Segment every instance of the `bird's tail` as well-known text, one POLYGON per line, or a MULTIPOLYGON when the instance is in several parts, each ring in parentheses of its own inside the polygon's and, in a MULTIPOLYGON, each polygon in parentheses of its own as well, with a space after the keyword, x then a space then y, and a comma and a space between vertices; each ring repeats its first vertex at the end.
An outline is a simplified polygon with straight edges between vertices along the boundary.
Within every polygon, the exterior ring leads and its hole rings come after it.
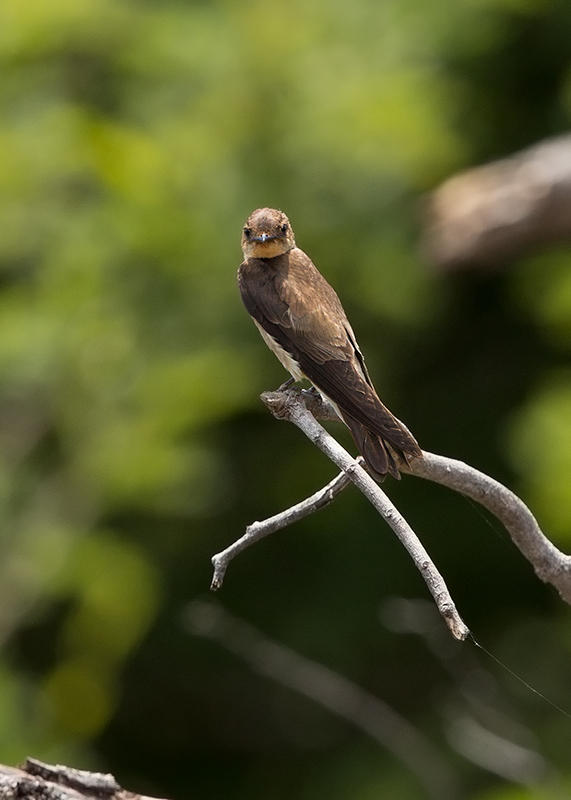
POLYGON ((399 462, 409 465, 412 458, 421 455, 421 450, 415 439, 405 426, 394 417, 396 435, 384 437, 370 430, 360 422, 343 413, 343 419, 349 428, 356 444, 372 476, 378 481, 383 481, 387 473, 400 480, 399 462))

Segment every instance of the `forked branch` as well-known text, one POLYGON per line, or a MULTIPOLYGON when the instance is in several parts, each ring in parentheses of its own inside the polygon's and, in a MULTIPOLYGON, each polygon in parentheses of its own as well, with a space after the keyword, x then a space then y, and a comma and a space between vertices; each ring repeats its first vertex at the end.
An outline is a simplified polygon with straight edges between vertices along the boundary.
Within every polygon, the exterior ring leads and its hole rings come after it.
MULTIPOLYGON (((469 630, 460 617, 443 578, 415 533, 381 488, 361 466, 361 459, 355 459, 317 422, 316 418, 332 419, 332 410, 314 393, 293 388, 285 391, 263 393, 262 399, 275 417, 291 421, 323 452, 341 469, 341 473, 322 489, 294 506, 262 522, 255 522, 247 528, 246 533, 226 549, 213 556, 214 573, 211 588, 215 590, 221 586, 229 563, 239 553, 260 539, 328 505, 350 482, 354 483, 390 526, 406 549, 422 576, 453 636, 461 641, 468 636, 469 630)), ((462 462, 423 451, 423 457, 415 459, 410 467, 401 471, 445 485, 469 497, 483 505, 503 523, 515 544, 532 565, 540 579, 555 586, 564 600, 571 604, 571 557, 561 552, 545 537, 531 512, 520 498, 497 481, 462 462)))

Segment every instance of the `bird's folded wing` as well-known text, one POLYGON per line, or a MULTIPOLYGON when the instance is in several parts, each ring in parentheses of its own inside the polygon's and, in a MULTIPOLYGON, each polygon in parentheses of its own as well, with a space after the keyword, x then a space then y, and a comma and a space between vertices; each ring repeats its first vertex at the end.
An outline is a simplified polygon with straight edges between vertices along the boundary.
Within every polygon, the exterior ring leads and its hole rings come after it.
POLYGON ((314 317, 313 321, 304 318, 302 325, 291 313, 290 308, 274 291, 252 293, 247 284, 241 285, 242 296, 248 311, 267 333, 298 362, 302 371, 312 383, 337 405, 340 409, 375 433, 388 439, 398 447, 410 447, 410 436, 388 409, 381 402, 367 379, 361 354, 353 343, 353 339, 343 327, 343 338, 338 330, 333 330, 334 337, 327 338, 326 321, 314 317))
MULTIPOLYGON (((276 285, 276 276, 257 272, 255 280, 249 279, 247 275, 240 271, 238 281, 243 301, 250 315, 283 347, 295 357, 294 351, 301 350, 310 358, 322 362, 336 358, 347 359, 353 357, 353 349, 350 344, 344 324, 350 326, 341 307, 332 308, 326 296, 315 296, 315 286, 310 284, 300 287, 292 283, 285 285, 276 285)), ((326 284, 332 295, 334 291, 326 284)))
POLYGON ((381 402, 374 389, 367 384, 360 373, 355 362, 332 360, 321 364, 307 359, 300 353, 298 359, 302 371, 323 393, 339 407, 340 411, 361 423, 370 431, 386 439, 398 448, 406 451, 414 447, 414 439, 402 424, 381 402))

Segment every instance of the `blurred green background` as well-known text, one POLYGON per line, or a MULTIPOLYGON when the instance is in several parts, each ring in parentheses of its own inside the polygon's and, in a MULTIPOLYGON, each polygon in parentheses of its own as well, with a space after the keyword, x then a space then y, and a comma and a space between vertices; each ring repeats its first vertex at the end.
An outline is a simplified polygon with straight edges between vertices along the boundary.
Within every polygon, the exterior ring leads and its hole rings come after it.
MULTIPOLYGON (((243 310, 235 284, 241 224, 253 208, 277 205, 289 214, 298 239, 342 297, 383 400, 411 427, 424 448, 465 460, 518 490, 558 547, 571 549, 571 254, 561 247, 520 259, 507 270, 440 275, 419 255, 420 211, 424 195, 456 170, 498 157, 568 128, 571 121, 571 6, 567 0, 396 0, 221 2, 95 0, 3 0, 0 10, 0 486, 0 761, 13 764, 28 755, 114 773, 129 788, 171 798, 414 799, 428 797, 424 784, 366 734, 258 673, 221 645, 190 634, 181 621, 187 603, 208 594, 211 555, 239 536, 248 522, 268 516, 311 493, 336 472, 296 429, 270 418, 257 396, 286 377, 243 310)), ((554 800, 571 796, 570 720, 529 691, 469 643, 454 646, 433 613, 425 586, 403 550, 360 495, 350 488, 329 508, 239 556, 215 601, 289 647, 354 681, 401 713, 439 752, 452 796, 477 800, 554 800), (395 598, 416 599, 412 634, 395 611, 395 598)), ((539 582, 500 526, 463 498, 408 477, 385 487, 427 545, 475 636, 558 705, 571 709, 571 619, 568 607, 539 582)))

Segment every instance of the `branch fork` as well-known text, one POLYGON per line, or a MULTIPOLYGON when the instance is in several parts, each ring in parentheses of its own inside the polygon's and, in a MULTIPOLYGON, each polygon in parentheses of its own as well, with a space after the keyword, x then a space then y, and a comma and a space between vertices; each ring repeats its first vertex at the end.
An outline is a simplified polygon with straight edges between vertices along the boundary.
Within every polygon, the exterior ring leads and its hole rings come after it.
MULTIPOLYGON (((470 632, 460 616, 442 576, 416 534, 385 493, 364 468, 362 459, 352 457, 319 423, 317 419, 337 419, 333 410, 316 392, 294 388, 262 393, 261 399, 275 417, 292 422, 342 471, 323 488, 290 508, 263 521, 257 521, 248 526, 243 536, 211 559, 214 569, 211 590, 221 588, 228 565, 236 555, 264 537, 281 529, 330 504, 349 483, 354 483, 392 529, 415 563, 453 637, 458 640, 465 640, 470 632)), ((532 513, 518 496, 494 479, 462 462, 424 451, 422 456, 401 467, 402 472, 433 481, 466 495, 485 507, 503 523, 514 543, 531 564, 540 580, 552 584, 567 603, 571 604, 571 557, 558 550, 542 532, 532 513)))

